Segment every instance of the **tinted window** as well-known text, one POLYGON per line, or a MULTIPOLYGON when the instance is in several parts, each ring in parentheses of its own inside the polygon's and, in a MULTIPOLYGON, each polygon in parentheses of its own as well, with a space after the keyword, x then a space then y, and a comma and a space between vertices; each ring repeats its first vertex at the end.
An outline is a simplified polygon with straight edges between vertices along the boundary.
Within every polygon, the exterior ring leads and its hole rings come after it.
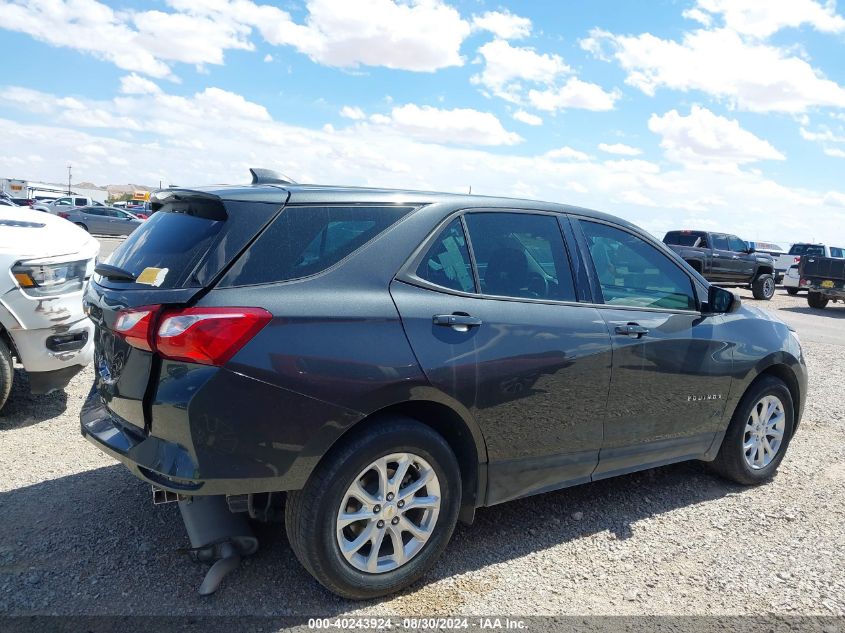
POLYGON ((656 248, 644 240, 625 231, 603 224, 581 221, 589 247, 589 251, 598 275, 605 303, 612 305, 692 310, 697 308, 690 279, 678 266, 656 248))
POLYGON ((747 244, 742 240, 736 236, 729 236, 729 242, 730 250, 736 252, 746 252, 748 248, 747 244))
POLYGON ((835 247, 831 247, 830 249, 831 257, 837 258, 841 258, 845 257, 845 251, 841 248, 835 247))
POLYGON ((87 199, 85 198, 76 198, 75 201, 75 205, 78 206, 83 206, 87 204, 87 199))
POLYGON ((806 244, 796 244, 791 247, 789 254, 792 255, 807 255, 824 256, 824 246, 820 245, 806 244))
POLYGON ((315 206, 296 207, 287 207, 240 259, 224 278, 220 285, 229 286, 248 285, 289 280, 309 276, 325 270, 349 255, 411 211, 412 207, 386 206, 357 207, 315 206))
POLYGON ((465 292, 476 292, 470 263, 470 259, 462 226, 459 219, 455 219, 442 231, 423 257, 415 273, 417 277, 442 287, 465 292))
POLYGON ((712 248, 718 250, 730 250, 727 236, 720 234, 713 234, 712 239, 713 243, 712 248))
POLYGON ((88 215, 102 216, 106 214, 104 212, 102 209, 95 207, 86 207, 79 209, 79 211, 88 215))
POLYGON ((523 213, 470 213, 465 216, 483 294, 527 298, 575 301, 574 286, 558 221, 554 216, 523 213))
POLYGON ((667 233, 663 240, 665 244, 692 247, 697 247, 706 248, 706 234, 702 232, 682 231, 672 231, 667 233))

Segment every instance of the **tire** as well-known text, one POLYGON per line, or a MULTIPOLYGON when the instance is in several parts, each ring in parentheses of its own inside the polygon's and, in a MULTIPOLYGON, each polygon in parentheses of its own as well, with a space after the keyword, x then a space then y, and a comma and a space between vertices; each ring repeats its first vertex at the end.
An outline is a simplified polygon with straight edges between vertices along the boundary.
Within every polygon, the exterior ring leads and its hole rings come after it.
POLYGON ((417 581, 437 560, 450 540, 456 523, 461 501, 461 475, 455 456, 444 438, 427 426, 409 418, 391 417, 377 423, 331 452, 321 461, 302 490, 289 493, 285 513, 286 531, 293 551, 304 568, 328 590, 342 597, 352 599, 370 599, 398 591, 417 581), (439 498, 439 513, 433 509, 415 509, 406 514, 397 508, 403 502, 399 493, 389 505, 387 495, 376 492, 374 484, 362 484, 374 502, 380 500, 383 505, 366 505, 356 499, 350 487, 377 474, 370 466, 386 456, 385 472, 389 474, 394 463, 393 477, 399 466, 390 460, 404 454, 411 455, 405 481, 411 481, 430 468, 436 476, 418 492, 425 492, 425 499, 439 498), (394 545, 397 532, 390 524, 411 520, 418 531, 426 522, 427 517, 430 528, 427 540, 414 539, 409 531, 398 531, 398 538, 404 541, 402 551, 416 548, 402 565, 396 562, 394 545), (380 553, 374 560, 381 569, 365 571, 362 567, 373 560, 371 554, 374 543, 367 538, 345 558, 339 540, 351 544, 369 528, 377 539, 383 532, 380 553), (338 530, 340 510, 366 517, 338 530), (379 524, 368 514, 374 506, 382 519, 379 524))
POLYGON ((807 299, 808 304, 811 308, 820 309, 824 309, 827 305, 829 301, 828 297, 825 296, 818 292, 809 291, 807 299))
POLYGON ((81 223, 76 223, 74 224, 87 232, 88 232, 88 228, 85 224, 81 223))
POLYGON ((0 409, 1 411, 8 398, 12 388, 14 371, 11 353, 5 341, 0 338, 0 409))
MULTIPOLYGON (((711 464, 711 468, 722 477, 744 485, 756 485, 769 480, 775 473, 787 450, 794 426, 794 410, 792 397, 786 385, 780 380, 771 376, 764 376, 753 383, 745 393, 735 411, 727 430, 716 458, 711 464), (772 397, 779 402, 782 415, 782 423, 771 431, 781 433, 781 439, 772 456, 765 455, 756 465, 752 465, 747 457, 749 450, 745 447, 751 445, 750 458, 752 462, 758 462, 755 458, 760 455, 755 449, 755 431, 749 431, 749 426, 755 423, 751 416, 753 411, 765 402, 763 411, 772 397)), ((766 443, 771 447, 769 436, 766 436, 766 443)))
POLYGON ((757 276, 751 284, 753 296, 756 300, 770 300, 774 295, 776 286, 774 278, 771 274, 766 274, 765 273, 757 276))
POLYGON ((789 295, 794 296, 798 294, 799 290, 796 288, 788 287, 790 288, 786 288, 786 290, 789 295))

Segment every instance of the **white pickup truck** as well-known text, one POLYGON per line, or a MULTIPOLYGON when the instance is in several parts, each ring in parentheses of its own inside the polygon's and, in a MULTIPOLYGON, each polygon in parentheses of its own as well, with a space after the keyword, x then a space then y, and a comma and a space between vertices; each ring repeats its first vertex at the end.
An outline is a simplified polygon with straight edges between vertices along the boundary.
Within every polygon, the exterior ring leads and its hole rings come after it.
POLYGON ((44 393, 63 388, 78 371, 93 359, 93 325, 83 311, 82 297, 87 279, 92 275, 100 244, 86 232, 66 220, 54 215, 33 211, 27 208, 1 206, 0 211, 0 410, 9 396, 12 385, 15 357, 28 373, 31 392, 44 393))
POLYGON ((800 291, 807 289, 805 284, 801 284, 799 272, 799 265, 802 256, 811 256, 841 258, 845 258, 845 248, 841 247, 828 246, 823 244, 797 243, 791 246, 788 254, 777 256, 775 263, 776 268, 785 270, 783 285, 789 295, 795 295, 800 291))

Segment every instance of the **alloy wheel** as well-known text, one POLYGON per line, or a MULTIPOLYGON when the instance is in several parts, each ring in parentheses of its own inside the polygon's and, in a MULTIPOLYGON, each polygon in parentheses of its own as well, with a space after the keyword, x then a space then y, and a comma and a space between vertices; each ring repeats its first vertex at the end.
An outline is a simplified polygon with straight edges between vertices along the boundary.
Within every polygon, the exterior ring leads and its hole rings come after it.
POLYGON ((437 523, 441 505, 440 485, 435 471, 427 461, 416 455, 404 452, 387 455, 373 462, 358 474, 343 496, 336 520, 337 542, 344 559, 357 570, 370 573, 384 573, 401 567, 418 554, 429 540, 437 523))
POLYGON ((743 438, 743 448, 745 461, 752 470, 759 470, 768 466, 776 456, 783 443, 786 424, 786 418, 783 404, 779 398, 773 395, 766 395, 754 405, 746 422, 743 438))

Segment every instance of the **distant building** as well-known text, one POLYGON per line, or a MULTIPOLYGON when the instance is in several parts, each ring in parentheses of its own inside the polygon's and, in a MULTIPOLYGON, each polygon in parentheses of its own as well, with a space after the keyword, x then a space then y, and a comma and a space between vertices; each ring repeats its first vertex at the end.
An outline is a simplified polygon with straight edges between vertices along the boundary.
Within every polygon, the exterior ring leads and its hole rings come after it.
MULTIPOLYGON (((29 181, 20 179, 0 178, 0 191, 4 191, 13 197, 24 198, 53 199, 61 197, 68 194, 68 188, 66 184, 29 181)), ((75 185, 70 188, 73 195, 86 196, 100 202, 105 202, 108 196, 107 189, 94 187, 87 183, 83 183, 84 186, 75 185)))

